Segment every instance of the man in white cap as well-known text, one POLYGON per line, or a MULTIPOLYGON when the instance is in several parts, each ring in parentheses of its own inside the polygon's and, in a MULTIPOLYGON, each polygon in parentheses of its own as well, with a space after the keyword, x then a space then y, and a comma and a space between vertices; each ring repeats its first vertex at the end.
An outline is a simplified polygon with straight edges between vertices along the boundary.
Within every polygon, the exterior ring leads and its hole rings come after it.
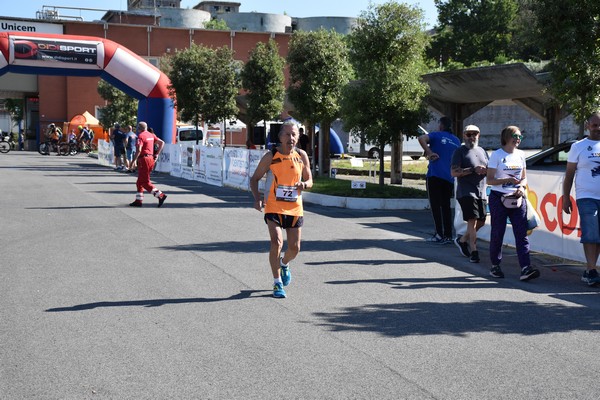
POLYGON ((467 224, 466 234, 454 239, 456 245, 464 257, 470 257, 470 262, 478 263, 480 259, 476 246, 476 232, 485 225, 487 203, 486 184, 485 180, 489 158, 487 153, 478 143, 480 131, 476 125, 469 125, 464 129, 463 136, 464 144, 453 153, 451 164, 451 175, 457 178, 457 187, 456 198, 461 208, 464 220, 467 224))

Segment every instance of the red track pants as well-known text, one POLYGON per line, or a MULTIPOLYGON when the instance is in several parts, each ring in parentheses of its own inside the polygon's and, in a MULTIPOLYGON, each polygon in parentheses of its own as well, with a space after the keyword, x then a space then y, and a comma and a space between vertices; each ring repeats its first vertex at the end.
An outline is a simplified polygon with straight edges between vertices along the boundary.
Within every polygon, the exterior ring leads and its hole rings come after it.
POLYGON ((156 190, 155 186, 151 183, 150 178, 150 172, 152 171, 154 164, 154 160, 152 156, 146 157, 139 157, 137 161, 138 175, 136 184, 138 193, 143 193, 144 189, 153 194, 153 191, 157 191, 156 190))

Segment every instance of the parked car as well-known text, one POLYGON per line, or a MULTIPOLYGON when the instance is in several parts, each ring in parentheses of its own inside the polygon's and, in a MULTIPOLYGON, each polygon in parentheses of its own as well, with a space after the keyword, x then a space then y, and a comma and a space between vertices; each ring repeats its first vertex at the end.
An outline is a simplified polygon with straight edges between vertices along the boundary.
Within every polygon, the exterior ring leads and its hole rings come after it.
POLYGON ((571 139, 543 150, 526 158, 526 163, 527 169, 561 171, 565 171, 568 155, 571 145, 578 140, 571 139))
MULTIPOLYGON (((381 155, 381 151, 377 145, 373 143, 365 143, 365 154, 360 154, 361 139, 358 136, 350 134, 349 141, 347 145, 348 153, 354 155, 365 156, 371 159, 379 159, 381 155)), ((411 136, 413 137, 405 137, 403 144, 403 155, 409 156, 414 160, 418 160, 424 153, 424 152, 418 141, 417 137, 411 136)), ((384 149, 384 154, 387 154, 391 153, 391 146, 387 143, 384 149)), ((418 130, 419 134, 427 134, 427 131, 419 125, 418 130)))

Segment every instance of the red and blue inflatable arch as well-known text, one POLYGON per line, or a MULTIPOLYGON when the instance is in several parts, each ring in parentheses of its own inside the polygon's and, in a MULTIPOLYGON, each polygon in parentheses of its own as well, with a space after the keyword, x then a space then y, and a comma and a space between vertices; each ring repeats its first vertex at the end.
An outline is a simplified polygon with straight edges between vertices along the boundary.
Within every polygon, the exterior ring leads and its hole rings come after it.
POLYGON ((97 37, 11 32, 0 32, 0 76, 8 72, 44 75, 100 77, 139 101, 137 121, 146 121, 166 143, 173 143, 176 119, 176 110, 168 92, 169 79, 166 75, 145 60, 126 48, 110 40, 97 37))

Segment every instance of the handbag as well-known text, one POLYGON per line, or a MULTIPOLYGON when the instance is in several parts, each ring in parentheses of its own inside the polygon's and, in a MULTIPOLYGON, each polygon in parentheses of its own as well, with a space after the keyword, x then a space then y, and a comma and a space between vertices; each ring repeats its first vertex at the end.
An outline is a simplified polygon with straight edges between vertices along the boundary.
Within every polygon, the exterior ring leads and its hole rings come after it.
POLYGON ((514 194, 505 194, 501 196, 501 200, 504 207, 513 209, 515 208, 519 208, 522 206, 523 196, 518 196, 518 197, 514 194))

